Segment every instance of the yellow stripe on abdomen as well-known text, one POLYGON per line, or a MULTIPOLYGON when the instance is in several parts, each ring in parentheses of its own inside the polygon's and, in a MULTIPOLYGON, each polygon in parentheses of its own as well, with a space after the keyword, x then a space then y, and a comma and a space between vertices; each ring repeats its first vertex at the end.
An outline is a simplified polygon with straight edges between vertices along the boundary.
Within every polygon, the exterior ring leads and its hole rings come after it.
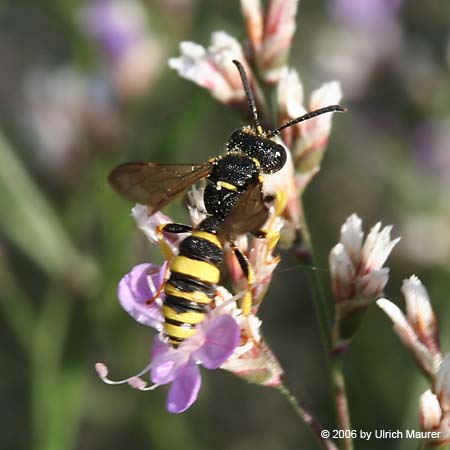
POLYGON ((173 261, 170 267, 171 272, 174 272, 192 277, 211 284, 217 284, 220 279, 220 270, 212 264, 202 261, 195 260, 184 256, 177 256, 173 261))
POLYGON ((194 325, 202 322, 205 316, 204 313, 191 311, 187 312, 179 313, 177 312, 169 306, 163 305, 162 310, 163 314, 166 319, 170 319, 178 321, 184 323, 194 325))
POLYGON ((169 323, 164 323, 164 330, 166 334, 170 337, 173 337, 181 339, 186 339, 195 334, 197 329, 193 328, 183 327, 178 325, 174 325, 169 323))
POLYGON ((223 248, 221 243, 217 236, 214 234, 209 232, 203 231, 194 231, 192 234, 193 237, 197 237, 208 241, 212 243, 221 249, 223 248))
POLYGON ((190 292, 180 290, 176 288, 170 284, 166 284, 165 289, 165 294, 170 295, 190 301, 197 303, 205 304, 209 304, 212 300, 205 292, 198 290, 190 292))

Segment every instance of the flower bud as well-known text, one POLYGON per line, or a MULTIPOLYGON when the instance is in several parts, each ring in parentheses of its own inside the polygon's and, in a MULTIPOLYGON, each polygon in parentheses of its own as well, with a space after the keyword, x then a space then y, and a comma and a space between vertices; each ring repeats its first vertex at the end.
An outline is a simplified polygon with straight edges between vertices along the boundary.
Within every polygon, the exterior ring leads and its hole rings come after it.
POLYGON ((431 390, 427 390, 422 394, 420 398, 419 409, 420 421, 421 429, 425 431, 430 431, 439 426, 442 416, 442 411, 437 397, 431 390))
POLYGON ((246 28, 247 36, 249 40, 254 54, 259 52, 262 44, 263 34, 264 33, 263 14, 262 8, 260 0, 241 0, 241 8, 245 23, 246 28))
POLYGON ((399 239, 390 240, 390 227, 381 228, 381 223, 373 227, 364 241, 361 218, 354 214, 349 217, 341 228, 340 241, 330 252, 329 261, 332 288, 336 303, 336 310, 333 337, 336 352, 347 347, 348 341, 358 329, 367 307, 381 295, 388 280, 389 269, 382 267, 388 256, 399 239))
POLYGON ((436 318, 432 308, 428 294, 425 288, 419 279, 414 275, 404 281, 401 289, 406 301, 406 313, 408 321, 414 329, 422 343, 427 346, 432 353, 440 355, 440 349, 439 336, 436 318))
POLYGON ((298 0, 271 0, 269 4, 267 13, 265 18, 264 35, 263 43, 260 51, 257 56, 258 65, 266 82, 275 83, 279 81, 286 68, 293 37, 296 27, 295 18, 298 5, 298 0))
POLYGON ((246 71, 249 77, 251 75, 246 64, 241 45, 237 40, 223 31, 212 33, 211 45, 207 50, 200 45, 190 42, 182 42, 180 45, 181 56, 169 59, 169 66, 177 71, 180 76, 187 79, 208 90, 215 98, 224 103, 229 104, 233 104, 241 102, 246 102, 244 89, 238 71, 232 61, 237 59, 246 67, 246 71))

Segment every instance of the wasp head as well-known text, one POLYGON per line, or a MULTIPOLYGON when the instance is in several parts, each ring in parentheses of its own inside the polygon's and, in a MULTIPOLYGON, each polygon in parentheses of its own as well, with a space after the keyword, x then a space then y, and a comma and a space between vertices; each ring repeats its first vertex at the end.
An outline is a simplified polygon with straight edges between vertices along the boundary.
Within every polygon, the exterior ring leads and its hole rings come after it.
POLYGON ((229 152, 241 152, 258 161, 262 173, 269 174, 279 171, 285 164, 287 156, 286 151, 282 145, 278 144, 271 140, 255 134, 251 129, 243 128, 234 131, 229 140, 227 146, 229 152))

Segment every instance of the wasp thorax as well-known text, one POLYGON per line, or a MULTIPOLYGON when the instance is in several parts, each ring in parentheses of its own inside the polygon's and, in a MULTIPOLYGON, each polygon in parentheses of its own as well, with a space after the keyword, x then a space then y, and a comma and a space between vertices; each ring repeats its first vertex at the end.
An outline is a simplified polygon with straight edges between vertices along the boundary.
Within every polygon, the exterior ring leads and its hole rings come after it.
POLYGON ((283 146, 269 139, 259 136, 244 128, 245 129, 239 129, 233 132, 228 142, 228 151, 239 151, 257 160, 259 163, 262 173, 270 174, 279 171, 284 165, 286 161, 286 151, 283 146))

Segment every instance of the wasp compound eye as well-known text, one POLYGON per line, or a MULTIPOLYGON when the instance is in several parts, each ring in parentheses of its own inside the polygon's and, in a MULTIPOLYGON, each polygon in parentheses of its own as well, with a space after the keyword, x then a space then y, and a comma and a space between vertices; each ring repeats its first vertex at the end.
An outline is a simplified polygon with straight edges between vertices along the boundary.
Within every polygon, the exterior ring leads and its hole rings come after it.
POLYGON ((264 139, 259 149, 259 153, 255 157, 259 159, 261 166, 261 170, 263 173, 270 174, 281 170, 285 163, 287 158, 286 151, 283 146, 267 139, 264 139))
POLYGON ((241 152, 258 161, 262 173, 270 174, 279 171, 285 164, 287 156, 286 151, 282 145, 278 144, 271 140, 251 133, 242 128, 233 132, 228 142, 228 151, 235 152, 241 152))

